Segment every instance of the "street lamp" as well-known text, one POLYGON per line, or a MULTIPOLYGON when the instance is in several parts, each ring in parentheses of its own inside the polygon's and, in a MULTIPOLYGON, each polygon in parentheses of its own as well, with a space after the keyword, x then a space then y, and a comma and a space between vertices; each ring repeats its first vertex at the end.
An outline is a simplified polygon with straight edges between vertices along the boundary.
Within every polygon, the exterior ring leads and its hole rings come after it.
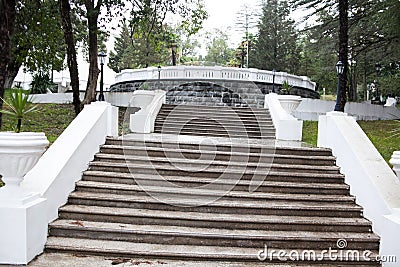
POLYGON ((272 92, 275 93, 275 78, 276 70, 274 69, 272 70, 273 74, 273 81, 272 92))
POLYGON ((158 79, 160 82, 161 74, 161 67, 159 64, 158 69, 158 79))
POLYGON ((103 80, 103 69, 105 61, 105 57, 107 56, 104 52, 100 51, 102 52, 98 53, 98 59, 100 63, 100 72, 101 76, 100 81, 100 90, 99 101, 103 101, 105 100, 103 92, 104 81, 103 80))
POLYGON ((172 65, 175 66, 176 66, 176 53, 177 45, 176 43, 172 43, 171 45, 172 55, 172 65))
POLYGON ((344 112, 344 105, 342 108, 341 90, 341 77, 344 71, 344 63, 343 65, 342 61, 338 61, 336 65, 336 69, 338 77, 338 81, 337 94, 336 103, 334 111, 337 111, 344 112))

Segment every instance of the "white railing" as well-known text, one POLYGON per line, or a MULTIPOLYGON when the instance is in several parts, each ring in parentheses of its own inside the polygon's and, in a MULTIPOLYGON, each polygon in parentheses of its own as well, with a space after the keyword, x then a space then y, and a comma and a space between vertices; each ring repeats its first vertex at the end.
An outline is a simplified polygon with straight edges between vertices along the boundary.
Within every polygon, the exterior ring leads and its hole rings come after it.
MULTIPOLYGON (((171 66, 162 68, 152 67, 142 69, 130 69, 124 70, 116 75, 115 80, 116 83, 138 80, 152 80, 160 78, 164 80, 173 79, 196 79, 219 80, 238 80, 256 82, 273 83, 273 78, 274 74, 272 71, 268 71, 256 69, 246 69, 227 67, 188 66, 171 66)), ((316 84, 307 77, 294 75, 283 72, 275 72, 275 83, 278 85, 286 81, 292 86, 314 90, 315 90, 316 84)))

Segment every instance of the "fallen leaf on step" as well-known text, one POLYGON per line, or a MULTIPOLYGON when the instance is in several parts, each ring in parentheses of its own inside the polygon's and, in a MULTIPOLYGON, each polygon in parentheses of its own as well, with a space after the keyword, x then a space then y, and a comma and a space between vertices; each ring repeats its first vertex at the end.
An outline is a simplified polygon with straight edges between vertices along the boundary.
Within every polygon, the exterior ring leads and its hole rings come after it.
POLYGON ((77 225, 83 227, 84 227, 84 225, 82 221, 73 221, 75 222, 71 222, 69 223, 73 225, 77 225))
POLYGON ((113 265, 117 265, 125 263, 130 262, 130 259, 118 258, 116 259, 108 259, 112 261, 111 264, 113 265))

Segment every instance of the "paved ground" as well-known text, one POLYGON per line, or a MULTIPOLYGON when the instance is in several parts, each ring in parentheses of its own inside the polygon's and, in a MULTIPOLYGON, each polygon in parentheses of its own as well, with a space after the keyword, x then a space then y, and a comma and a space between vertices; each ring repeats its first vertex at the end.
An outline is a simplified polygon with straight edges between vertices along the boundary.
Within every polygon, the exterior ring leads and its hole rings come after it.
POLYGON ((306 143, 298 141, 286 141, 271 139, 260 139, 238 138, 214 137, 205 136, 185 135, 161 134, 156 133, 146 134, 138 134, 132 133, 122 136, 120 136, 119 139, 126 140, 131 140, 154 141, 177 142, 183 142, 195 144, 238 144, 244 145, 249 144, 263 145, 279 147, 310 147, 310 145, 306 143))
MULTIPOLYGON (((79 256, 70 254, 44 253, 28 265, 30 267, 107 267, 111 266, 124 267, 136 266, 143 267, 178 267, 182 266, 193 267, 232 267, 255 266, 267 266, 266 262, 261 264, 251 263, 246 264, 240 263, 225 263, 221 262, 217 263, 213 262, 197 262, 162 260, 132 259, 125 259, 109 257, 85 256, 79 256)), ((10 267, 16 265, 0 265, 3 267, 10 267)), ((279 265, 280 267, 284 266, 288 267, 294 265, 279 265)))

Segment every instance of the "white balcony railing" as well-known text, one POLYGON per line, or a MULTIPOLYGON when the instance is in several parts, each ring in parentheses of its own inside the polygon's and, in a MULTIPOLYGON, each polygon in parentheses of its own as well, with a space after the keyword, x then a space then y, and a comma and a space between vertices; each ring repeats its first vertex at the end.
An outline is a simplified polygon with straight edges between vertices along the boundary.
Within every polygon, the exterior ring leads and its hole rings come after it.
MULTIPOLYGON (((124 70, 116 75, 115 80, 116 83, 138 80, 151 80, 158 79, 159 75, 161 79, 165 80, 172 79, 188 79, 223 80, 238 80, 256 82, 273 83, 273 71, 268 71, 256 69, 245 69, 226 67, 187 66, 169 66, 160 68, 153 67, 142 69, 130 69, 124 70)), ((275 72, 275 84, 279 85, 286 81, 292 86, 314 90, 315 90, 316 84, 307 77, 303 76, 297 76, 283 72, 275 72)))

